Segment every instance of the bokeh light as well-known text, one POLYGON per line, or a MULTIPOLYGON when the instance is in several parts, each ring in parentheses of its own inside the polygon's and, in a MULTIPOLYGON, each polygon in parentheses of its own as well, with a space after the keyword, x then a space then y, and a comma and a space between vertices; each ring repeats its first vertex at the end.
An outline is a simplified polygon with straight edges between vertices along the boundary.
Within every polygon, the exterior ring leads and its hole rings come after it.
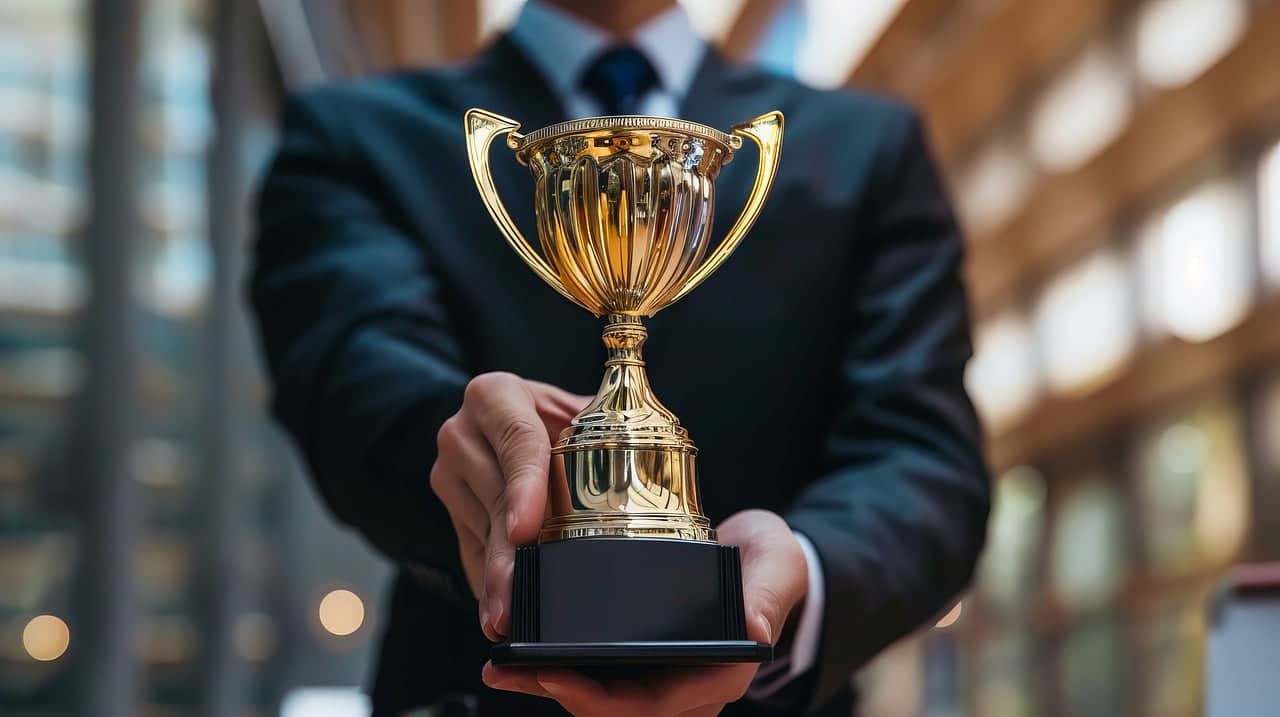
POLYGON ((31 658, 44 662, 56 660, 66 652, 70 643, 70 630, 65 621, 54 615, 44 614, 32 618, 26 625, 22 634, 23 647, 31 658))
POLYGON ((332 635, 343 636, 352 634, 359 630, 364 621, 365 615, 364 603, 358 595, 348 589, 337 589, 329 592, 321 599, 318 609, 319 619, 322 627, 332 635))

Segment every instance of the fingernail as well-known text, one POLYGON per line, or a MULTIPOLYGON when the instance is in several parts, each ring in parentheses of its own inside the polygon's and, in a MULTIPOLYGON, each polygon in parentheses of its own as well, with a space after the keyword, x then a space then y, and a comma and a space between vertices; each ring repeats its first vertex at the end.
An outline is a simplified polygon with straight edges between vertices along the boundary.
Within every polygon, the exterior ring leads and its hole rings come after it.
POLYGON ((510 536, 515 531, 517 523, 517 515, 513 512, 508 512, 506 519, 506 523, 507 535, 510 536))
POLYGON ((495 634, 502 634, 499 630, 499 626, 502 620, 503 614, 502 604, 495 600, 494 603, 490 607, 490 614, 492 617, 491 627, 495 634))
POLYGON ((489 624, 489 610, 487 604, 482 604, 480 608, 480 624, 484 630, 489 624))

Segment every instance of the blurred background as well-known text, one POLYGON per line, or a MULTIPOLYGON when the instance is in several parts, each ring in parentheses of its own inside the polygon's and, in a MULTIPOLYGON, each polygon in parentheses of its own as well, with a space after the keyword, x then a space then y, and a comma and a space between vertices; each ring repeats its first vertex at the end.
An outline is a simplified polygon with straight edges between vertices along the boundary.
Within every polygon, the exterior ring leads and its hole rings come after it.
MULTIPOLYGON (((922 108, 967 230, 977 349, 967 380, 989 428, 989 457, 999 477, 988 549, 971 593, 935 626, 896 645, 859 676, 867 716, 1200 715, 1210 592, 1231 564, 1280 558, 1280 129, 1280 1, 1255 0, 686 0, 695 24, 726 52, 823 87, 851 86, 900 95, 922 108)), ((515 17, 518 0, 0 0, 0 714, 22 717, 61 715, 360 715, 388 567, 320 508, 288 447, 271 425, 241 296, 250 196, 273 146, 275 115, 284 92, 327 80, 465 60, 515 17)))

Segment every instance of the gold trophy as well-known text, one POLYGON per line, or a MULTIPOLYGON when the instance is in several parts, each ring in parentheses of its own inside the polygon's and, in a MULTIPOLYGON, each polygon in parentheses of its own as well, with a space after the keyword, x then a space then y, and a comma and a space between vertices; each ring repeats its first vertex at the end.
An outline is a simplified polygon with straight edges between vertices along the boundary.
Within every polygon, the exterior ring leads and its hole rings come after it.
POLYGON ((773 111, 734 127, 731 134, 689 121, 651 116, 609 116, 569 121, 520 135, 518 122, 481 109, 470 109, 464 119, 468 157, 479 194, 507 242, 538 276, 569 300, 598 317, 607 317, 602 337, 607 348, 604 379, 593 401, 574 418, 552 449, 548 516, 536 544, 516 552, 510 641, 494 646, 493 662, 518 665, 685 664, 766 660, 772 648, 746 639, 739 557, 736 548, 719 545, 700 504, 695 471, 696 448, 676 416, 657 399, 649 384, 641 351, 647 335, 642 321, 688 294, 720 267, 746 235, 762 209, 778 167, 783 131, 783 114, 773 111), (541 254, 520 233, 498 195, 490 169, 489 147, 499 134, 536 181, 535 210, 541 254), (757 175, 741 215, 718 246, 709 247, 716 176, 741 146, 745 136, 760 148, 757 175))

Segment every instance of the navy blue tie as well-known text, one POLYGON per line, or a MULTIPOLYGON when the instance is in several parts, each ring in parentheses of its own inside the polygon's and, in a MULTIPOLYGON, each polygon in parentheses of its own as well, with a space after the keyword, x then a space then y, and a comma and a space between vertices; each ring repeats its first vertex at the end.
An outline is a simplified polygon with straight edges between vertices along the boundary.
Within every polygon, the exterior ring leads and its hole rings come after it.
POLYGON ((658 84, 658 78, 652 65, 646 56, 634 47, 620 46, 605 50, 589 65, 581 80, 581 87, 598 101, 605 115, 633 114, 638 113, 641 99, 658 84))

